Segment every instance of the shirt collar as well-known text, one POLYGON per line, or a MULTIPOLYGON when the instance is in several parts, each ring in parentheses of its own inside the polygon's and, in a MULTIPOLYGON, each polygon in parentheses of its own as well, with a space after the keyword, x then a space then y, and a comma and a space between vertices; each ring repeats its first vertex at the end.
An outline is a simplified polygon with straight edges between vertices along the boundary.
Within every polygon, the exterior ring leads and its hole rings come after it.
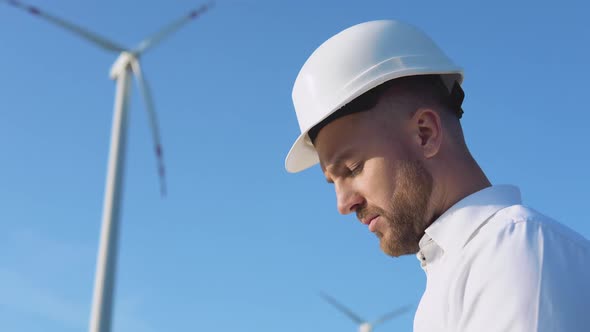
POLYGON ((445 251, 452 251, 460 249, 468 242, 475 231, 490 217, 498 211, 504 208, 512 205, 521 204, 521 197, 519 189, 515 186, 503 185, 498 185, 485 188, 466 197, 455 204, 445 212, 425 230, 425 234, 420 244, 421 246, 430 238, 445 251))

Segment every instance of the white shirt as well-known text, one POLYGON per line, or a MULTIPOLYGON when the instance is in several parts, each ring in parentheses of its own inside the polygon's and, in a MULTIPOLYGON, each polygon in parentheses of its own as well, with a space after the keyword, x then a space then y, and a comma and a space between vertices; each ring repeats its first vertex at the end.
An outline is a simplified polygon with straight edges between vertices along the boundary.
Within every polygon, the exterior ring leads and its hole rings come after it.
POLYGON ((494 186, 482 190, 463 199, 449 209, 428 228, 420 242, 420 251, 417 255, 427 276, 426 288, 414 318, 414 332, 446 331, 450 332, 513 331, 562 331, 573 332, 590 331, 590 241, 566 227, 531 209, 521 205, 520 192, 515 186, 494 186))

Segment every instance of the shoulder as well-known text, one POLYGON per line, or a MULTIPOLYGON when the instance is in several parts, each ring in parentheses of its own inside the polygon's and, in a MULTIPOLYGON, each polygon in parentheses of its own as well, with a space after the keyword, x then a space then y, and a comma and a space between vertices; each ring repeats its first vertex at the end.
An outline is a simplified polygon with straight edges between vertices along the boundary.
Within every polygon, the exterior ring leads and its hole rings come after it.
POLYGON ((535 242, 541 245, 564 245, 578 247, 581 249, 590 250, 590 242, 581 235, 568 227, 532 208, 521 205, 513 205, 500 210, 490 218, 482 228, 482 232, 486 235, 493 237, 501 236, 503 241, 520 240, 524 240, 528 242, 535 242))
POLYGON ((587 281, 590 280, 590 270, 586 267, 590 259, 590 241, 567 227, 533 209, 520 205, 513 205, 500 210, 488 219, 473 236, 471 240, 463 249, 462 257, 464 284, 463 302, 466 308, 477 308, 482 314, 465 315, 460 325, 465 330, 474 331, 491 324, 503 327, 496 330, 526 331, 583 331, 590 322, 590 316, 584 312, 590 305, 590 288, 587 281), (487 319, 486 315, 494 316, 494 322, 487 319), (501 314, 497 309, 502 307, 501 314))
MULTIPOLYGON (((563 282, 563 271, 570 271, 567 275, 570 280, 577 278, 590 278, 590 270, 586 267, 590 259, 590 241, 564 225, 528 207, 520 205, 513 205, 500 210, 488 219, 480 228, 468 245, 464 249, 464 257, 471 259, 473 269, 497 273, 504 276, 509 280, 518 280, 522 282, 537 281, 539 286, 543 275, 543 283, 563 282)), ((588 290, 588 286, 583 287, 588 290)))
POLYGON ((469 331, 485 330, 494 325, 494 330, 511 331, 584 331, 590 322, 590 316, 584 312, 590 305, 590 288, 586 280, 590 280, 590 270, 586 267, 590 259, 590 246, 589 241, 565 226, 533 209, 520 205, 513 205, 498 211, 483 224, 464 248, 461 257, 464 268, 458 270, 458 279, 463 287, 460 293, 463 308, 470 308, 461 317, 456 330, 469 331))
MULTIPOLYGON (((590 241, 564 225, 528 207, 521 205, 513 205, 500 210, 490 217, 481 226, 472 236, 471 240, 463 248, 463 258, 467 260, 472 270, 480 270, 488 274, 491 270, 496 273, 505 274, 507 278, 512 278, 519 274, 521 281, 539 279, 542 273, 557 273, 566 269, 574 271, 584 270, 590 258, 590 241)), ((590 274, 583 271, 584 276, 590 274)))

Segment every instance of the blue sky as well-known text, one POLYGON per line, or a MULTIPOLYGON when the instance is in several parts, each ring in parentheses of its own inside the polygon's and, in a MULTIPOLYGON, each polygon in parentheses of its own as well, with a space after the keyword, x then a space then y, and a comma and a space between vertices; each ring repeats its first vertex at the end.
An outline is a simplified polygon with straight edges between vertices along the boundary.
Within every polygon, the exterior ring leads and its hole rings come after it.
MULTIPOLYGON (((161 200, 147 117, 135 86, 131 104, 114 323, 113 331, 356 331, 355 325, 317 296, 319 291, 330 293, 367 320, 405 304, 417 305, 425 285, 425 276, 414 256, 392 259, 380 252, 377 239, 353 217, 337 214, 334 194, 317 167, 294 175, 283 170, 284 157, 299 132, 290 97, 293 81, 308 55, 326 39, 348 26, 368 20, 389 18, 405 20, 424 29, 466 73, 463 127, 471 150, 493 183, 519 185, 525 202, 590 238, 590 225, 587 214, 590 160, 587 141, 590 118, 587 101, 590 64, 588 5, 581 1, 496 1, 483 3, 426 1, 235 1, 219 1, 215 9, 177 33, 141 58, 144 71, 151 84, 160 121, 168 179, 168 196, 161 200)), ((0 129, 2 172, 0 179, 0 328, 7 331, 85 331, 88 323, 98 243, 115 86, 107 74, 116 57, 72 35, 4 4, 0 8, 0 129)), ((200 2, 120 0, 116 1, 30 0, 35 5, 130 47, 195 6, 200 2)), ((413 311, 381 326, 380 331, 411 331, 413 311)))

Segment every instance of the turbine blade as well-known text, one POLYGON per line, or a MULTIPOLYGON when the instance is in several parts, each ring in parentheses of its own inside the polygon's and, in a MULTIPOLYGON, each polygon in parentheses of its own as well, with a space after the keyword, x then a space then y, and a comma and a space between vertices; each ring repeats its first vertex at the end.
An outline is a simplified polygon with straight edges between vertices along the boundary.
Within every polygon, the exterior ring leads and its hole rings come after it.
POLYGON ((214 6, 214 0, 190 12, 184 16, 177 20, 166 26, 158 32, 151 36, 143 40, 133 52, 135 54, 140 55, 148 49, 153 47, 163 40, 166 37, 170 35, 179 29, 184 25, 192 20, 197 18, 206 12, 214 6))
POLYGON ((365 322, 365 321, 354 313, 349 309, 343 305, 339 303, 339 302, 329 295, 322 292, 320 292, 320 296, 335 307, 340 311, 346 315, 352 320, 356 322, 357 324, 361 324, 365 322))
POLYGON ((124 48, 104 38, 81 27, 44 12, 36 7, 26 4, 16 0, 5 0, 8 4, 25 11, 35 16, 37 16, 65 29, 91 42, 100 47, 109 51, 122 52, 124 48))
POLYGON ((373 322, 372 325, 375 326, 393 318, 394 318, 410 310, 412 306, 406 305, 408 306, 401 307, 382 316, 373 322))
POLYGON ((161 144, 158 123, 153 100, 148 84, 143 75, 138 61, 134 59, 131 63, 131 68, 138 83, 144 102, 151 128, 154 148, 157 160, 158 173, 160 184, 160 190, 163 198, 166 194, 165 169, 163 158, 163 152, 161 144))

